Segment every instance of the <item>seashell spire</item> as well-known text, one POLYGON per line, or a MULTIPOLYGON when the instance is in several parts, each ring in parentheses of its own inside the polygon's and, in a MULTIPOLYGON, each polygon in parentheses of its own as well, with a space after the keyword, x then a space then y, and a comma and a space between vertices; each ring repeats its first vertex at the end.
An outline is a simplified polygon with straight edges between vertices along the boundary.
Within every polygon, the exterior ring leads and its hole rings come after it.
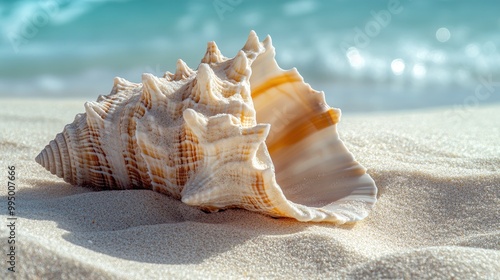
POLYGON ((250 77, 250 71, 251 71, 248 67, 249 62, 244 52, 240 50, 234 59, 230 67, 226 70, 226 73, 227 77, 236 81, 239 82, 241 81, 243 77, 250 77))
POLYGON ((190 76, 194 73, 194 71, 188 67, 186 63, 181 59, 179 59, 178 58, 177 63, 176 71, 172 78, 173 80, 177 81, 185 79, 190 76))
POLYGON ((260 52, 262 47, 258 37, 256 33, 252 30, 249 35, 247 40, 242 50, 246 53, 258 53, 260 52))
POLYGON ((376 201, 377 189, 374 182, 340 140, 336 124, 340 121, 341 111, 327 106, 323 92, 314 90, 303 79, 296 69, 282 70, 275 61, 275 52, 270 35, 261 43, 253 30, 243 48, 231 59, 223 57, 214 41, 208 43, 207 50, 197 70, 192 70, 181 60, 177 60, 177 68, 174 74, 167 72, 162 79, 150 74, 143 74, 142 83, 136 84, 117 77, 110 95, 99 97, 96 102, 85 102, 85 113, 79 115, 41 151, 35 160, 52 173, 75 185, 112 189, 146 188, 169 195, 206 211, 237 207, 277 217, 289 217, 300 221, 331 222, 337 224, 358 221, 366 217, 376 201))
POLYGON ((224 56, 222 55, 215 42, 212 41, 207 43, 207 50, 205 54, 205 55, 201 61, 201 63, 208 63, 206 64, 219 63, 223 61, 224 61, 224 56))

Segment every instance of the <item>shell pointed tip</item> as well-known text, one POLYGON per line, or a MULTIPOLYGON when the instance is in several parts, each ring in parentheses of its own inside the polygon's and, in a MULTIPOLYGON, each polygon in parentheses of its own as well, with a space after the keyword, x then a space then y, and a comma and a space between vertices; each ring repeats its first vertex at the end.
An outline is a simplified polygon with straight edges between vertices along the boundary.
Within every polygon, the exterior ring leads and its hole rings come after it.
POLYGON ((226 71, 227 76, 237 81, 241 80, 243 76, 249 77, 250 73, 248 66, 249 63, 247 57, 244 52, 243 50, 240 50, 234 59, 232 65, 233 66, 226 71))
POLYGON ((50 163, 45 160, 44 159, 43 155, 44 151, 42 151, 35 157, 35 161, 45 169, 53 174, 54 174, 51 170, 51 168, 50 163))
POLYGON ((267 35, 263 42, 265 46, 270 45, 272 45, 272 39, 270 35, 267 35))
POLYGON ((201 62, 204 63, 218 63, 223 62, 224 58, 217 46, 216 42, 215 41, 211 41, 207 43, 207 49, 205 55, 202 60, 201 62))
POLYGON ((240 50, 236 56, 234 63, 235 67, 237 67, 239 71, 237 72, 242 72, 247 68, 248 64, 248 60, 244 52, 240 50))
POLYGON ((125 84, 127 81, 124 79, 120 77, 116 76, 115 76, 113 80, 114 84, 114 86, 121 84, 125 84))
POLYGON ((181 59, 178 59, 176 63, 176 71, 174 75, 172 76, 174 80, 179 80, 184 79, 190 76, 193 72, 193 70, 189 68, 187 64, 181 59))
POLYGON ((177 73, 181 73, 181 72, 183 73, 188 71, 188 69, 190 70, 186 63, 181 59, 178 59, 176 63, 176 71, 177 73))
POLYGON ((244 50, 257 52, 259 50, 259 46, 260 44, 259 39, 255 31, 253 30, 251 30, 247 40, 243 48, 244 50))
POLYGON ((201 63, 198 68, 198 72, 197 79, 208 77, 210 74, 211 70, 208 64, 204 63, 201 63))
POLYGON ((40 153, 35 157, 35 161, 39 164, 43 166, 43 158, 42 153, 40 153))
POLYGON ((183 196, 181 200, 184 203, 188 205, 194 206, 196 203, 196 199, 194 195, 186 195, 188 196, 183 196))
POLYGON ((143 81, 147 81, 153 79, 153 75, 149 73, 143 73, 141 77, 142 82, 143 81))

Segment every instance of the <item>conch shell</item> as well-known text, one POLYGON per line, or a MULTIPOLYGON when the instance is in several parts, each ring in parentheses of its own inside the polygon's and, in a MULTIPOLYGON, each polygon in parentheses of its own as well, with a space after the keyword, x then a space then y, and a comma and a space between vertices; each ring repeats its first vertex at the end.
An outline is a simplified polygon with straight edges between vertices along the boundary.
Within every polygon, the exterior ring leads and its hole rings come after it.
POLYGON ((261 43, 257 35, 252 30, 242 50, 232 59, 223 56, 214 42, 209 42, 207 50, 197 70, 190 69, 182 60, 178 60, 175 74, 167 72, 162 78, 149 74, 142 74, 142 84, 133 83, 117 77, 110 95, 99 97, 96 102, 85 102, 85 113, 77 115, 73 123, 67 125, 36 157, 36 161, 52 173, 75 185, 111 189, 145 188, 172 196, 187 204, 212 212, 228 208, 242 208, 276 217, 290 217, 301 221, 330 222, 338 224, 357 221, 366 217, 376 201, 377 188, 365 168, 358 164, 339 138, 336 125, 340 118, 340 110, 331 108, 325 102, 324 93, 313 90, 303 79, 295 68, 287 71, 281 69, 275 60, 275 51, 269 36, 261 43))

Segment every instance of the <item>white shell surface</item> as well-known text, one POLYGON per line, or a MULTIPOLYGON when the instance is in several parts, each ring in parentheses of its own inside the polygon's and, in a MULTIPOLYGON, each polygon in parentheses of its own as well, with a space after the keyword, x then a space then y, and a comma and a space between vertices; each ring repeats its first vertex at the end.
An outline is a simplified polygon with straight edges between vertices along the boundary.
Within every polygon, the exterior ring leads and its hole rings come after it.
POLYGON ((71 184, 109 189, 148 188, 180 199, 185 203, 209 211, 237 207, 259 212, 277 217, 288 217, 303 221, 330 222, 340 224, 357 221, 366 217, 376 201, 377 187, 364 168, 356 162, 339 137, 336 124, 340 119, 340 110, 331 108, 325 103, 324 93, 313 90, 295 69, 283 71, 275 61, 275 51, 269 36, 261 43, 253 30, 242 50, 232 60, 222 56, 214 42, 209 42, 206 53, 197 70, 191 70, 181 59, 177 63, 177 70, 160 78, 150 74, 143 74, 142 83, 136 84, 117 77, 111 93, 85 105, 85 114, 79 114, 35 159, 45 168, 71 184))

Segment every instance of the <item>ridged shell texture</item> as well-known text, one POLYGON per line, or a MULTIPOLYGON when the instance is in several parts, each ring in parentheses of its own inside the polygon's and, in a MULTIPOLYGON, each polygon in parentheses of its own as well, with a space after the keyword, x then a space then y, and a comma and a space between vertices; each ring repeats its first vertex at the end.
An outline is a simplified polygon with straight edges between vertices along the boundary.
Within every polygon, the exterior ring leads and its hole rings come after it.
POLYGON ((176 72, 157 77, 151 74, 143 74, 141 83, 134 83, 115 77, 113 89, 109 95, 99 97, 96 102, 85 102, 85 113, 81 114, 49 143, 36 158, 37 162, 70 184, 105 189, 120 189, 143 188, 163 193, 181 200, 185 203, 209 211, 236 207, 259 212, 276 217, 290 217, 302 221, 330 222, 338 224, 357 221, 366 217, 376 201, 377 187, 364 168, 358 164, 339 138, 336 125, 340 118, 340 110, 331 108, 325 102, 324 93, 313 90, 295 69, 284 71, 275 62, 275 51, 269 36, 261 43, 252 30, 245 45, 234 58, 227 58, 222 55, 214 42, 209 42, 206 53, 197 69, 191 70, 182 60, 178 60, 176 72))

